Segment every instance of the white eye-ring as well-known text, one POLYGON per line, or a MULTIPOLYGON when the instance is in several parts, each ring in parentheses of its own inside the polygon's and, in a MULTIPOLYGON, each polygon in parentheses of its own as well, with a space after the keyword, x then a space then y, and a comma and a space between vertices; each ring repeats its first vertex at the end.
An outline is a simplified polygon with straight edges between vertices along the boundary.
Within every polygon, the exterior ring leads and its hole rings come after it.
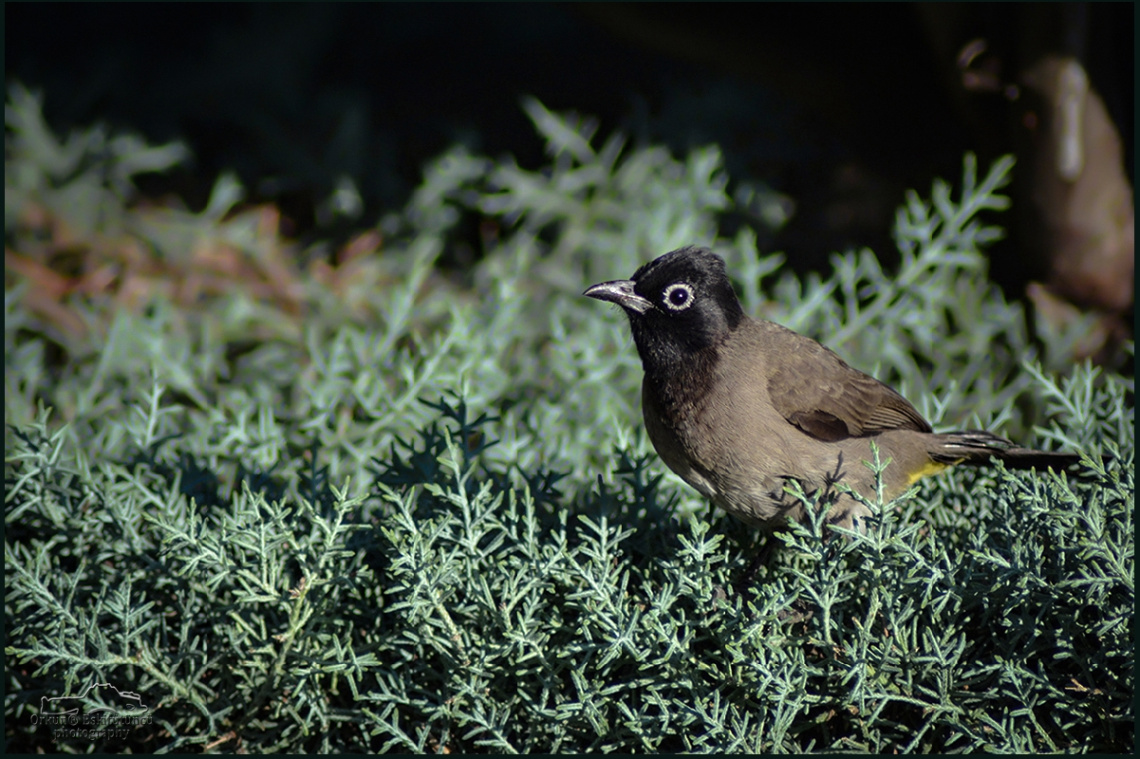
POLYGON ((662 298, 665 306, 672 311, 681 311, 690 307, 694 300, 694 296, 691 286, 684 282, 680 282, 669 285, 664 289, 662 298))

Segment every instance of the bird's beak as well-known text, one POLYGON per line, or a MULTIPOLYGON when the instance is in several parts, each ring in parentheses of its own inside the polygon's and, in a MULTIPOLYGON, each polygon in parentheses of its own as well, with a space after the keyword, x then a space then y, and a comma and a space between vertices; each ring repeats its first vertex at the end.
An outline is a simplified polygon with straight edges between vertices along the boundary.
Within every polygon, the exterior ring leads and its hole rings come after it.
POLYGON ((643 314, 653 307, 652 302, 636 293, 634 289, 634 282, 630 280, 617 280, 597 284, 590 287, 583 294, 588 297, 615 303, 628 311, 643 314))

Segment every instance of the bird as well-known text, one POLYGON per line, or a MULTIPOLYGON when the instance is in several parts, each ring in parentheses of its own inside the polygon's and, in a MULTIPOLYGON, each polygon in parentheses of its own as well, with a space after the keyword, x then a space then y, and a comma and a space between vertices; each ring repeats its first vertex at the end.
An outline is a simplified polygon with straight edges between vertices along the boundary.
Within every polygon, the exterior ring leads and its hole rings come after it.
POLYGON ((872 442, 885 466, 880 477, 884 504, 898 497, 919 480, 957 464, 986 465, 997 459, 1010 468, 1064 468, 1080 461, 1076 454, 1027 449, 985 429, 937 433, 913 405, 888 385, 846 363, 837 354, 815 340, 770 321, 752 318, 744 312, 727 274, 724 260, 706 247, 690 245, 665 254, 639 267, 630 279, 603 282, 589 287, 583 295, 619 305, 626 314, 643 369, 642 410, 647 435, 662 461, 693 488, 732 516, 769 532, 808 518, 803 498, 796 494, 795 483, 807 496, 821 491, 829 497, 825 525, 866 533, 871 512, 863 501, 835 485, 841 482, 873 504, 879 490, 874 471, 863 463, 873 461, 872 442))

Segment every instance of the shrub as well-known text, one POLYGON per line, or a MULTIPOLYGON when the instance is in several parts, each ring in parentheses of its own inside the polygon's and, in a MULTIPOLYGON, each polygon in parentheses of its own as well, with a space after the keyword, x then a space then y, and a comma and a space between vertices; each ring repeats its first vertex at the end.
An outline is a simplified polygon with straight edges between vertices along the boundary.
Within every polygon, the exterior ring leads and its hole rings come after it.
POLYGON ((339 251, 296 251, 277 232, 270 209, 240 208, 234 182, 223 178, 203 213, 137 204, 126 185, 49 172, 54 138, 33 118, 34 100, 12 95, 6 168, 11 273, 6 294, 6 736, 10 750, 475 751, 1132 751, 1133 419, 1131 380, 1084 365, 1066 366, 1067 335, 1030 337, 1025 315, 988 281, 982 249, 1001 232, 979 213, 1000 211, 1011 162, 1003 159, 981 179, 968 156, 958 197, 938 181, 928 202, 911 193, 895 224, 903 263, 885 273, 868 250, 837 255, 829 277, 779 274, 780 257, 759 255, 750 231, 718 239, 717 215, 730 206, 719 151, 705 147, 679 161, 660 148, 628 150, 617 135, 596 149, 592 121, 524 104, 549 147, 550 163, 535 172, 454 149, 431 165, 411 202, 339 251), (1109 464, 1088 457, 1082 477, 990 469, 951 472, 886 505, 869 536, 824 542, 818 519, 787 534, 786 547, 753 587, 738 587, 756 545, 749 531, 704 504, 657 461, 639 428, 637 359, 621 317, 578 295, 590 282, 627 275, 647 258, 698 240, 725 254, 747 309, 819 338, 906 393, 940 427, 991 426, 1026 443, 1114 454, 1109 464), (139 696, 150 721, 130 730, 69 735, 41 720, 45 698, 85 693, 90 683, 110 683, 139 696), (465 217, 489 229, 478 261, 460 276, 437 265, 465 217), (66 248, 80 259, 68 289, 51 291, 48 264, 66 248), (88 188, 74 207, 57 196, 80 178, 88 188), (169 284, 229 271, 190 292, 169 284), (115 222, 76 228, 70 214, 115 222))

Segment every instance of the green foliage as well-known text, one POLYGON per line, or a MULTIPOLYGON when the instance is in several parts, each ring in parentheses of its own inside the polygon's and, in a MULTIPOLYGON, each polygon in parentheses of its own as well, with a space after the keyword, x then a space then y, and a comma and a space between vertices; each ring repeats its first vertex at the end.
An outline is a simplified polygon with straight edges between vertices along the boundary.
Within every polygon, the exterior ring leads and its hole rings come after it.
MULTIPOLYGON (((430 166, 408 207, 381 220, 385 248, 333 290, 317 280, 303 285, 303 319, 234 287, 194 309, 155 295, 139 310, 78 298, 73 306, 100 330, 62 365, 49 361, 59 343, 17 276, 6 293, 6 742, 13 751, 753 751, 1131 751, 1133 747, 1133 387, 1130 379, 1082 365, 1066 367, 1062 336, 1029 337, 1024 312, 988 283, 982 249, 1001 232, 978 213, 1000 211, 1011 163, 1002 160, 980 179, 968 156, 958 200, 941 181, 927 202, 912 193, 895 226, 903 264, 885 273, 868 250, 836 256, 830 277, 779 275, 779 256, 760 256, 747 229, 731 240, 716 237, 718 213, 730 207, 718 150, 706 147, 679 161, 659 148, 628 150, 619 135, 594 148, 591 122, 523 105, 547 143, 551 164, 534 171, 453 149, 430 166), (747 308, 823 339, 859 366, 896 383, 941 426, 989 425, 1026 443, 1115 455, 1108 464, 1089 457, 1081 477, 987 469, 952 472, 885 506, 869 535, 825 541, 818 503, 753 587, 739 587, 755 548, 750 531, 707 507, 659 463, 642 435, 637 403, 640 368, 621 315, 578 295, 588 283, 628 275, 646 259, 688 242, 708 242, 725 255, 747 308), (44 697, 75 695, 91 682, 108 682, 144 695, 154 723, 120 736, 53 742, 53 731, 33 723, 44 697), (462 219, 475 215, 495 230, 463 282, 436 266, 462 219)), ((10 147, 5 178, 20 172, 29 204, 69 184, 10 147)), ((240 188, 220 182, 216 214, 169 214, 190 237, 224 228, 240 188)), ((238 244, 251 256, 271 245, 248 225, 238 244)), ((159 253, 179 251, 179 235, 157 238, 132 221, 159 253)), ((13 95, 22 135, 44 130, 13 95)), ((18 232, 8 242, 23 253, 30 237, 18 232)), ((123 202, 104 186, 98 203, 123 202)))
POLYGON ((141 138, 131 135, 108 136, 106 128, 97 127, 74 133, 62 143, 51 133, 41 113, 42 98, 17 84, 10 87, 9 106, 6 110, 5 226, 10 228, 28 203, 39 203, 66 217, 79 233, 88 235, 117 228, 122 216, 122 205, 134 197, 133 177, 140 174, 167 170, 187 160, 190 152, 178 142, 156 147, 147 146, 141 138))

